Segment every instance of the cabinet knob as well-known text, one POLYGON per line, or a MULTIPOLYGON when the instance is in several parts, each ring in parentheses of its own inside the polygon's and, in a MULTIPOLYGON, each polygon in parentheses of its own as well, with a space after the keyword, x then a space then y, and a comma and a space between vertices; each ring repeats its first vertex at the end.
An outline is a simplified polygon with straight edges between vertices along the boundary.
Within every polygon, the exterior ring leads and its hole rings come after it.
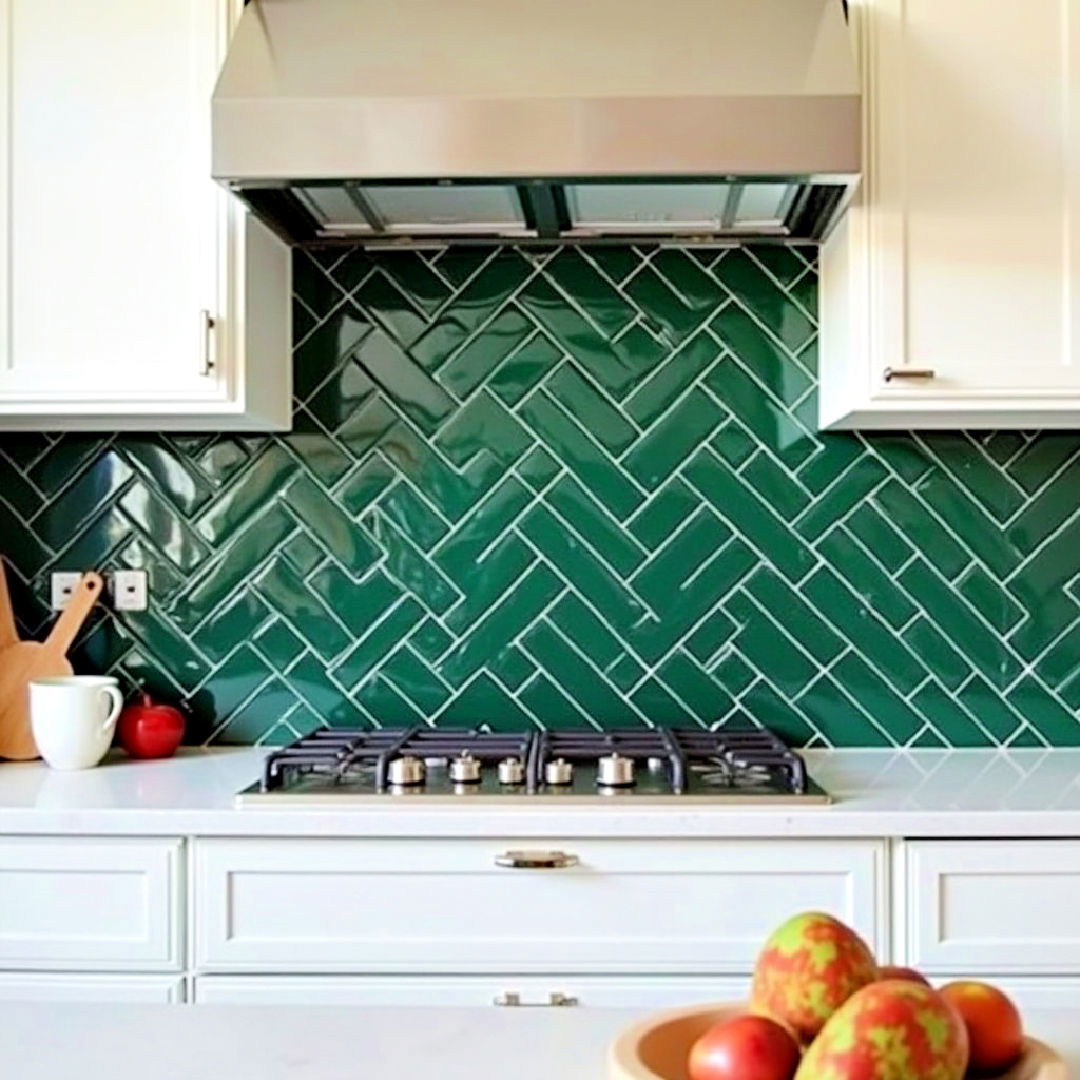
POLYGON ((920 381, 928 381, 935 378, 935 371, 931 369, 896 368, 888 367, 883 372, 884 382, 889 383, 895 380, 920 381))
POLYGON ((498 866, 507 868, 522 869, 560 869, 573 867, 579 864, 579 860, 577 856, 560 851, 536 851, 512 850, 496 856, 495 861, 498 866))

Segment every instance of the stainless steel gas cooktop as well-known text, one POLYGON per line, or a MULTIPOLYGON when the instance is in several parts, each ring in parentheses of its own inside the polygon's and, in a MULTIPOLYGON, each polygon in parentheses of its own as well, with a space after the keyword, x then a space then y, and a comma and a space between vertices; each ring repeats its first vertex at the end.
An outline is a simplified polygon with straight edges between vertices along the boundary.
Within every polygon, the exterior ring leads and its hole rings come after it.
POLYGON ((422 800, 424 805, 496 802, 500 805, 549 801, 564 805, 596 804, 604 799, 631 799, 635 805, 665 803, 784 805, 828 804, 829 796, 808 777, 803 759, 769 731, 755 728, 723 728, 713 731, 674 728, 620 729, 607 731, 503 732, 446 730, 418 727, 394 730, 321 730, 267 756, 262 779, 237 795, 239 806, 372 804, 389 800, 422 800))

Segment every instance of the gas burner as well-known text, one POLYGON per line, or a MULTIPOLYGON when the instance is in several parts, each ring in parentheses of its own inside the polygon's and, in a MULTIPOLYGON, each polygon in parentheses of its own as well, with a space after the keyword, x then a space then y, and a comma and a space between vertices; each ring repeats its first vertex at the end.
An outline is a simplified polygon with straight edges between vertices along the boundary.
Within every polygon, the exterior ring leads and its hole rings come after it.
POLYGON ((280 799, 318 804, 348 799, 363 801, 392 794, 453 801, 468 794, 474 804, 497 799, 550 799, 566 805, 607 796, 639 804, 690 799, 709 804, 827 803, 828 797, 808 778, 802 757, 769 731, 748 727, 724 727, 714 730, 667 728, 507 732, 433 729, 419 726, 405 730, 319 730, 267 756, 262 781, 237 797, 241 805, 274 803, 280 799))

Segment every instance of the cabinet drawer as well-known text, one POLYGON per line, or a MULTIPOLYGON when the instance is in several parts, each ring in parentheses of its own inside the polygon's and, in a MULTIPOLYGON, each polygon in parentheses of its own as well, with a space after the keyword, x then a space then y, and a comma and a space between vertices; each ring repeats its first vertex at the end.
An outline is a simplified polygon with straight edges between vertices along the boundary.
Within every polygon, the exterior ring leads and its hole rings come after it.
POLYGON ((195 979, 195 1003, 280 1005, 415 1006, 492 1007, 506 1004, 512 995, 517 995, 521 1007, 586 1007, 663 1008, 716 1000, 744 1000, 749 991, 749 977, 657 976, 470 976, 450 977, 428 976, 263 976, 209 975, 195 979), (562 1006, 553 1005, 553 995, 564 1002, 562 1006))
POLYGON ((764 936, 796 907, 830 910, 856 926, 874 946, 881 947, 883 846, 873 841, 663 841, 549 840, 209 840, 197 842, 195 864, 197 906, 196 961, 201 970, 426 972, 746 973, 750 970, 764 936), (557 850, 574 857, 576 864, 560 869, 505 868, 495 860, 510 849, 557 850))
POLYGON ((181 841, 172 839, 44 838, 0 838, 0 968, 174 970, 181 968, 181 841))
POLYGON ((92 1002, 115 1003, 179 1003, 184 1001, 184 981, 174 976, 144 976, 24 973, 0 973, 0 1002, 92 1002))
POLYGON ((907 917, 905 921, 907 962, 930 971, 975 973, 1080 973, 1080 841, 912 841, 905 848, 907 917))

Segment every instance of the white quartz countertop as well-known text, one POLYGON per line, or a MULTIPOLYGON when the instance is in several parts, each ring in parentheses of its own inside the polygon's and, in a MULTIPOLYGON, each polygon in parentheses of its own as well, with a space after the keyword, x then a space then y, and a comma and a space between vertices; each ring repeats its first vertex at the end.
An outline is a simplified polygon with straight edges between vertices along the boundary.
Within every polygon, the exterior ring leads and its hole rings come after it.
POLYGON ((257 779, 266 750, 237 748, 205 751, 186 750, 170 760, 138 762, 117 752, 96 769, 74 773, 54 772, 41 763, 0 763, 0 833, 79 833, 149 835, 496 836, 500 837, 615 836, 853 837, 858 836, 1080 836, 1080 750, 959 751, 809 751, 806 756, 810 773, 836 800, 827 807, 671 806, 634 807, 633 798, 597 799, 595 805, 563 807, 548 804, 467 806, 425 806, 422 796, 404 802, 390 796, 374 805, 308 808, 273 805, 236 809, 233 795, 257 779))
MULTIPOLYGON (((607 1045, 620 1029, 639 1019, 641 1014, 617 1009, 546 1010, 498 1010, 442 1008, 297 1008, 222 1006, 70 1005, 5 1005, 5 1028, 18 1037, 9 1040, 3 1068, 5 1080, 55 1080, 64 1076, 86 1080, 192 1080, 384 1080, 506 1080, 604 1080, 607 1045)), ((1073 1076, 1080 1076, 1080 1012, 1052 1010, 1025 1014, 1027 1032, 1056 1048, 1066 1058, 1073 1076)))

